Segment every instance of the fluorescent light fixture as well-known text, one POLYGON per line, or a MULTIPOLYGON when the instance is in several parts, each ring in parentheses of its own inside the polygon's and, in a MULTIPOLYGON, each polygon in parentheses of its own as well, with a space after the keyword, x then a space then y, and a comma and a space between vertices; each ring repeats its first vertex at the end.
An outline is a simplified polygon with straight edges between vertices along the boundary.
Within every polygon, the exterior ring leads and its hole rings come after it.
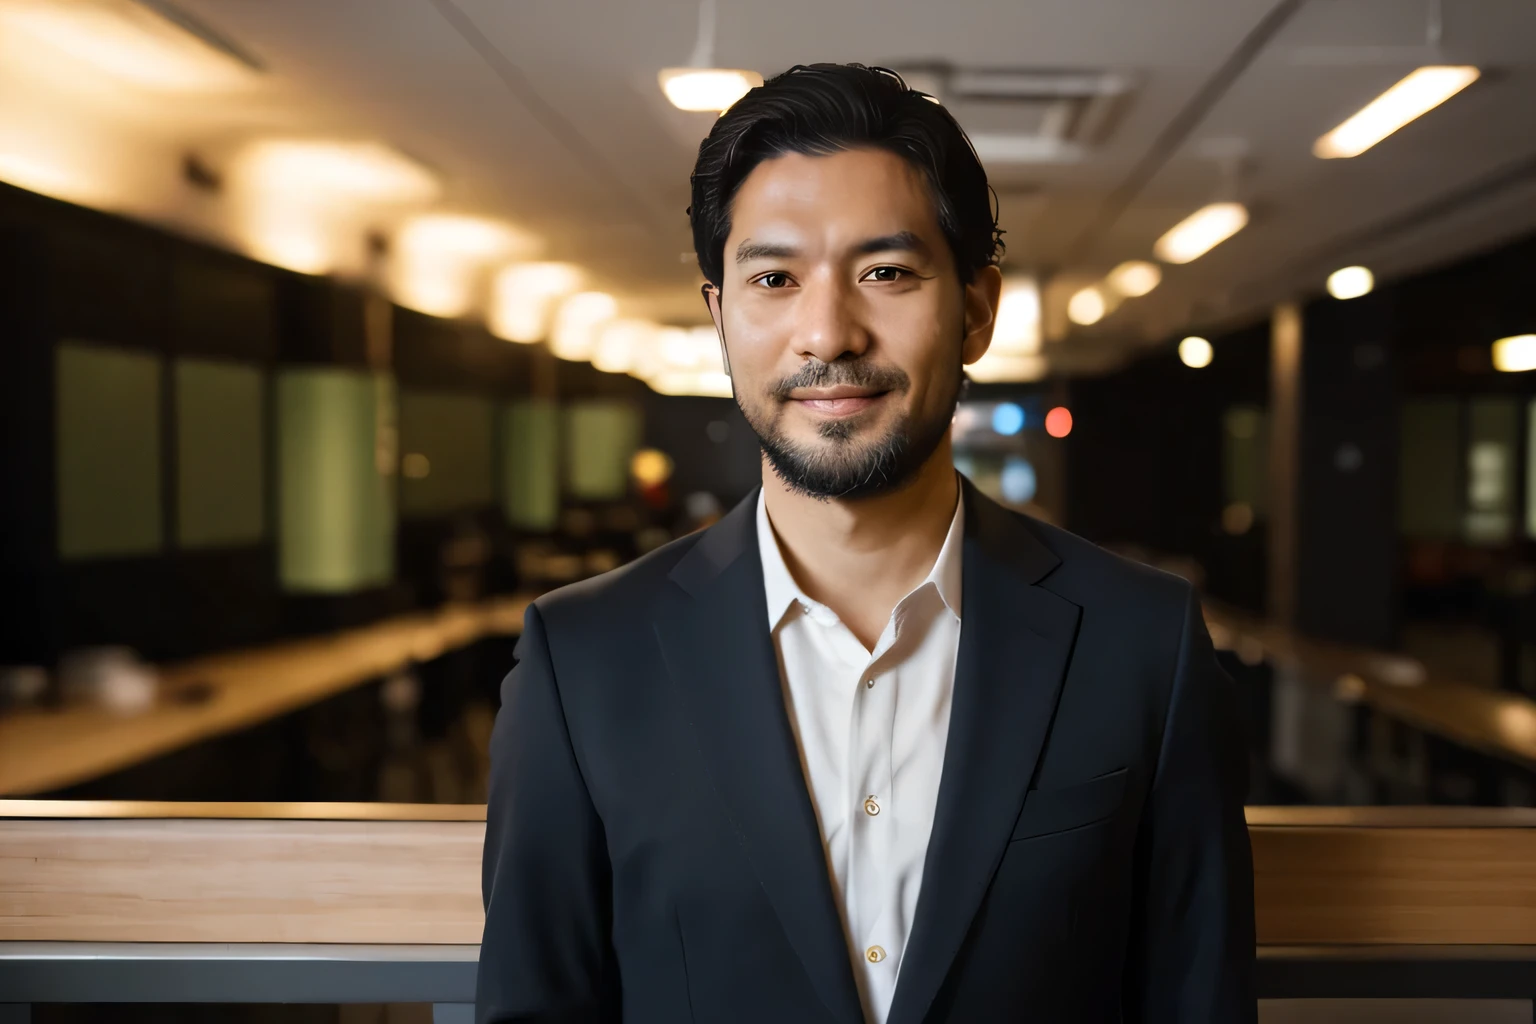
POLYGON ((1101 320, 1106 315, 1108 308, 1104 295, 1098 288, 1090 286, 1079 290, 1070 297, 1067 308, 1067 316, 1073 323, 1085 326, 1093 325, 1101 320))
POLYGON ((1044 379, 1049 369, 1049 363, 1045 356, 1038 354, 1014 355, 998 354, 989 350, 980 360, 963 368, 969 378, 979 383, 1026 383, 1044 379))
POLYGON ((88 184, 75 175, 53 163, 35 159, 24 154, 10 151, 0 151, 0 181, 37 193, 68 201, 83 202, 93 194, 88 184))
POLYGON ((1324 159, 1357 157, 1398 130, 1460 92, 1480 76, 1479 68, 1469 66, 1424 66, 1410 73, 1340 125, 1318 139, 1313 148, 1314 155, 1324 159))
POLYGON ((1176 264, 1188 263, 1204 254, 1242 229, 1248 222, 1249 216, 1246 207, 1236 202, 1216 202, 1208 205, 1195 212, 1165 233, 1154 245, 1154 253, 1163 261, 1176 264))
POLYGON ((580 268, 568 263, 543 262, 513 264, 500 270, 494 278, 488 328, 497 337, 520 343, 533 343, 543 340, 548 333, 552 316, 559 301, 580 289, 584 276, 580 268))
POLYGON ((658 75, 659 84, 670 102, 681 110, 723 112, 753 88, 763 84, 762 75, 745 70, 687 67, 662 69, 658 75))
POLYGON ((434 316, 453 317, 465 314, 473 306, 479 274, 488 263, 533 250, 537 243, 533 237, 498 221, 465 215, 431 214, 411 218, 395 233, 390 264, 391 287, 396 301, 405 306, 434 316))
POLYGON ((1209 365, 1213 358, 1213 347, 1207 339, 1196 336, 1191 336, 1183 339, 1178 346, 1179 359, 1187 366, 1193 368, 1203 368, 1209 365))
POLYGON ((1038 284, 1034 278, 1012 277, 1004 281, 989 351, 999 355, 1025 355, 1039 352, 1041 345, 1041 304, 1038 284))
POLYGON ((1129 298, 1142 297, 1154 290, 1161 282, 1161 270, 1155 263, 1142 260, 1133 260, 1124 262, 1115 267, 1105 278, 1105 285, 1119 295, 1129 298))
POLYGON ((627 373, 632 370, 642 350, 651 343, 658 327, 649 321, 634 319, 619 319, 609 321, 598 329, 597 338, 591 360, 593 366, 600 371, 610 373, 627 373))
POLYGON ((676 371, 667 371, 656 376, 647 382, 653 390, 663 395, 678 396, 684 395, 708 397, 731 398, 733 394, 730 377, 721 371, 698 372, 676 371))
POLYGON ((1525 334, 1505 338, 1495 341, 1492 348, 1492 358, 1494 369, 1503 372, 1522 372, 1536 370, 1536 334, 1525 334))
POLYGON ((51 3, 40 0, 13 0, 0 8, 0 24, 127 84, 159 92, 196 93, 227 90, 247 85, 252 81, 254 68, 224 47, 216 46, 192 31, 142 5, 124 0, 77 0, 67 3, 51 3))
POLYGON ((590 291, 577 293, 563 300, 556 314, 550 337, 550 349, 557 357, 570 361, 586 361, 591 359, 595 351, 600 329, 616 315, 617 303, 613 296, 603 292, 590 291))
POLYGON ((1337 299, 1345 300, 1363 296, 1371 292, 1374 286, 1374 277, 1370 270, 1363 266, 1351 266, 1336 270, 1328 276, 1326 286, 1330 295, 1337 299))
POLYGON ((438 197, 440 186, 436 177, 424 167, 390 148, 379 143, 314 140, 267 140, 250 145, 238 158, 239 173, 261 190, 301 197, 306 201, 349 201, 366 203, 407 202, 426 202, 438 197))

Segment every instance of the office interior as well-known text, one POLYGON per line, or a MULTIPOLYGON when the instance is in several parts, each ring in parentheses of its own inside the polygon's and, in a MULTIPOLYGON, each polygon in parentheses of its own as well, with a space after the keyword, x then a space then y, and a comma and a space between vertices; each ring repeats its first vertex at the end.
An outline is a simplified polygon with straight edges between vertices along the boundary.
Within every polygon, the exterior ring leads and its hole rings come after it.
POLYGON ((1536 986, 1536 579, 1536 10, 1522 0, 1257 0, 914 5, 568 0, 238 4, 234 0, 0 0, 0 835, 0 1020, 459 1020, 476 928, 475 829, 483 818, 489 732, 527 604, 543 592, 606 572, 716 520, 758 486, 758 443, 735 406, 704 305, 685 212, 696 144, 742 89, 797 62, 853 60, 890 67, 953 111, 989 172, 1008 249, 994 347, 972 368, 952 428, 957 469, 1003 504, 1197 583, 1219 657, 1238 688, 1249 748, 1265 1020, 1530 1021, 1536 986), (182 973, 183 943, 457 950, 351 982, 263 981, 182 973), (236 854, 232 837, 265 828, 271 850, 275 926, 249 922, 189 864, 236 854), (164 954, 142 985, 39 966, 93 943, 164 954), (366 885, 398 886, 437 844, 460 874, 431 900, 391 902, 366 885), (356 907, 318 897, 327 870, 360 878, 356 907), (367 821, 405 845, 380 854, 348 828, 367 821))

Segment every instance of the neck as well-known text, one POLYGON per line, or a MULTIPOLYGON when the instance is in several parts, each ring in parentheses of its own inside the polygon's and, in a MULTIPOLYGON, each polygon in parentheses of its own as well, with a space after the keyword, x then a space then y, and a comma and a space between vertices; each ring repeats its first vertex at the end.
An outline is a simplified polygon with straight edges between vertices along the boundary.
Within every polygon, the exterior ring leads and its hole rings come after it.
POLYGON ((953 467, 950 440, 946 437, 910 483, 895 492, 852 501, 818 499, 790 490, 764 458, 762 470, 765 502, 773 530, 788 568, 806 595, 832 609, 867 648, 873 648, 895 605, 930 573, 954 518, 960 481, 953 467))

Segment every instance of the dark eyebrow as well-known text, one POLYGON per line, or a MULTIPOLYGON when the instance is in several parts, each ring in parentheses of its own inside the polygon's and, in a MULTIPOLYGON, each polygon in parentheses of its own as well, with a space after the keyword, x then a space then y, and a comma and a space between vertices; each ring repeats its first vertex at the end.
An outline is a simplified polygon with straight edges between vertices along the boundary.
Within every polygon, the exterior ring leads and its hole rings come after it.
POLYGON ((793 246, 785 244, 758 243, 746 238, 738 247, 736 251, 736 262, 743 263, 754 259, 769 258, 791 258, 799 254, 799 250, 793 246))
POLYGON ((927 243, 913 232, 902 230, 889 235, 868 239, 860 243, 855 250, 856 254, 864 255, 892 251, 906 251, 926 257, 931 255, 931 250, 927 243))

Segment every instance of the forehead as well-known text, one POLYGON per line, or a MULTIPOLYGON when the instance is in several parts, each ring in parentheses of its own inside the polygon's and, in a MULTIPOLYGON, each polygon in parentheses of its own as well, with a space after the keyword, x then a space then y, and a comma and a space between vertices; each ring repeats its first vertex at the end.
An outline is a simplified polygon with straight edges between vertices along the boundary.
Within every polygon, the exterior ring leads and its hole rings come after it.
POLYGON ((901 157, 884 149, 860 148, 823 155, 787 153, 760 162, 744 180, 732 202, 731 238, 754 237, 763 229, 776 226, 788 230, 813 227, 884 233, 907 229, 935 242, 939 229, 933 198, 922 173, 901 157))

